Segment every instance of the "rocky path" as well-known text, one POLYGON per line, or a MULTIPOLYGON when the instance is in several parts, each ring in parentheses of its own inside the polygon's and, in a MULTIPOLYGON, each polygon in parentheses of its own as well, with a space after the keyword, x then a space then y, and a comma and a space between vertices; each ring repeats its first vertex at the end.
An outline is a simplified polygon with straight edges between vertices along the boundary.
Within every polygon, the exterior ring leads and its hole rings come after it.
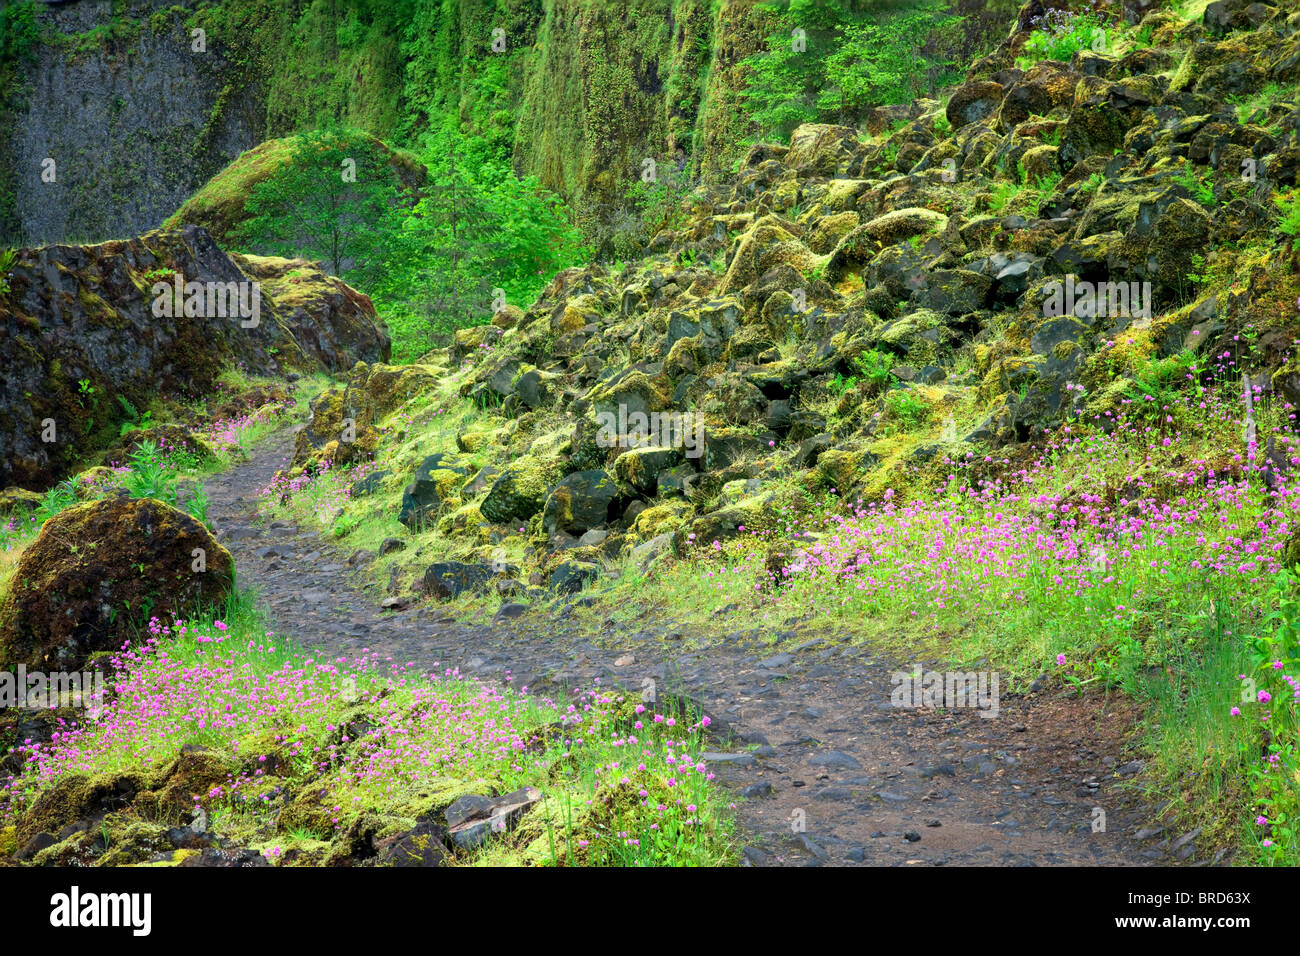
POLYGON ((597 680, 635 690, 651 677, 658 688, 688 695, 701 703, 721 731, 711 763, 722 781, 737 792, 745 861, 755 865, 1138 865, 1197 859, 1194 838, 1142 828, 1150 817, 1128 784, 1141 767, 1122 752, 1122 732, 1133 719, 1125 704, 1050 693, 1013 697, 1003 692, 999 717, 985 720, 974 710, 917 710, 890 706, 891 674, 912 666, 883 660, 866 648, 828 645, 812 633, 790 631, 780 653, 739 640, 671 653, 679 633, 671 622, 644 620, 638 630, 609 631, 594 642, 566 622, 566 610, 468 624, 456 623, 434 604, 390 612, 352 581, 348 555, 318 533, 256 516, 257 495, 290 454, 291 436, 286 432, 262 446, 251 461, 208 481, 212 522, 236 560, 241 584, 255 586, 280 631, 310 649, 341 655, 370 650, 427 668, 453 666, 484 679, 512 678, 513 685, 554 697, 597 680), (1093 832, 1098 806, 1105 812, 1105 831, 1093 832))

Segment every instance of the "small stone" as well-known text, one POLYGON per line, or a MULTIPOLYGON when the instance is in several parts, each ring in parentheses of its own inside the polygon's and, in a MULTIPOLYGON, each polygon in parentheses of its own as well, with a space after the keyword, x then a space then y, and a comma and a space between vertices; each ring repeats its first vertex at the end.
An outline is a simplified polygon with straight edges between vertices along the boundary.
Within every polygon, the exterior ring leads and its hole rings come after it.
POLYGON ((832 769, 861 769, 861 764, 857 759, 850 755, 841 751, 832 750, 817 754, 810 758, 808 762, 813 766, 824 767, 832 769))
POLYGON ((625 667, 635 663, 636 659, 633 654, 626 654, 617 658, 614 663, 616 667, 625 667))
POLYGON ((919 842, 921 839, 921 834, 916 831, 907 831, 902 835, 907 842, 912 843, 919 842))
POLYGON ((771 855, 765 851, 755 847, 746 847, 742 852, 742 865, 755 866, 760 866, 765 865, 771 859, 771 855))
POLYGON ((701 759, 707 764, 724 764, 741 768, 746 768, 756 766, 757 762, 751 754, 735 754, 706 752, 701 755, 701 759))

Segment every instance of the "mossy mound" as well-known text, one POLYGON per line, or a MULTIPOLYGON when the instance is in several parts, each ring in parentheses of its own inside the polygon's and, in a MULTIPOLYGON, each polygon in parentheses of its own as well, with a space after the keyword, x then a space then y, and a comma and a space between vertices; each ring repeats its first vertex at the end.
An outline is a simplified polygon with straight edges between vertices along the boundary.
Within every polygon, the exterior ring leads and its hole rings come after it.
MULTIPOLYGON (((289 138, 268 139, 241 154, 205 184, 164 223, 164 228, 175 228, 189 224, 202 226, 222 245, 230 244, 236 237, 238 228, 246 218, 246 204, 254 189, 283 169, 292 158, 293 139, 289 138)), ((375 136, 364 136, 367 144, 387 157, 394 181, 405 188, 412 188, 424 181, 427 174, 423 167, 409 156, 393 149, 375 136)))
POLYGON ((156 500, 113 498, 75 506, 47 521, 32 544, 22 553, 5 605, 0 610, 0 666, 11 667, 20 663, 37 670, 77 670, 96 652, 118 650, 150 616, 190 615, 197 606, 214 606, 225 600, 233 584, 233 562, 228 551, 195 519, 156 500))

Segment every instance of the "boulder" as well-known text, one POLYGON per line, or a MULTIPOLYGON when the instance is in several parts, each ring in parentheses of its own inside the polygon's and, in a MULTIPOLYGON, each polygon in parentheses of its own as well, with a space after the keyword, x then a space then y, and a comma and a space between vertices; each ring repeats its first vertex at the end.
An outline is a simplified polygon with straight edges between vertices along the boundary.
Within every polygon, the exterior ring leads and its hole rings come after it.
POLYGON ((422 580, 423 589, 426 594, 443 601, 454 599, 463 593, 474 591, 484 591, 496 573, 490 565, 448 561, 434 563, 427 568, 422 580))
POLYGON ((169 623, 174 616, 190 616, 198 605, 215 607, 225 600, 233 585, 233 562, 229 553, 198 520, 155 499, 110 498, 69 508, 47 521, 20 558, 6 603, 0 610, 0 668, 22 664, 39 670, 76 670, 94 653, 118 650, 152 616, 169 623))
POLYGON ((576 561, 564 561, 555 567, 548 577, 547 582, 550 589, 560 594, 575 594, 581 591, 585 585, 594 581, 599 576, 599 567, 594 564, 576 561))
POLYGON ((493 797, 471 794, 460 797, 443 812, 448 827, 447 834, 453 845, 461 850, 471 850, 480 846, 495 834, 503 834, 513 829, 518 820, 535 804, 543 799, 543 793, 535 787, 525 787, 500 797, 493 797))
POLYGON ((805 124, 796 128, 792 134, 789 151, 784 158, 784 163, 787 167, 798 171, 804 176, 819 176, 830 177, 851 160, 855 149, 859 146, 856 131, 850 127, 818 124, 805 124))
POLYGON ((228 256, 202 228, 191 226, 95 245, 53 245, 17 250, 1 312, 8 321, 0 344, 0 485, 49 486, 74 465, 119 442, 119 396, 143 408, 154 395, 215 394, 217 376, 237 363, 253 376, 283 373, 289 370, 341 372, 358 362, 386 359, 391 347, 369 299, 305 261, 228 256), (55 422, 56 441, 43 440, 47 419, 55 422))
POLYGON ((435 514, 440 504, 446 499, 455 497, 455 491, 469 475, 469 470, 446 454, 433 454, 424 459, 416 470, 412 482, 404 489, 398 521, 409 529, 416 530, 435 514))
POLYGON ((946 108, 945 116, 953 128, 958 129, 996 114, 1004 93, 1002 84, 988 80, 969 82, 958 88, 952 95, 946 108))
POLYGON ((682 460, 682 449, 663 447, 632 448, 617 458, 614 463, 615 473, 618 481, 643 494, 653 493, 657 487, 659 475, 682 460))
POLYGON ((495 480, 480 506, 481 513, 487 520, 502 523, 517 520, 526 520, 541 511, 546 501, 551 479, 551 470, 533 458, 524 458, 508 464, 495 480))
POLYGON ((570 474, 557 483, 550 493, 543 508, 542 526, 548 536, 562 531, 577 535, 592 529, 602 527, 609 519, 612 507, 618 495, 614 482, 604 470, 586 470, 570 474))

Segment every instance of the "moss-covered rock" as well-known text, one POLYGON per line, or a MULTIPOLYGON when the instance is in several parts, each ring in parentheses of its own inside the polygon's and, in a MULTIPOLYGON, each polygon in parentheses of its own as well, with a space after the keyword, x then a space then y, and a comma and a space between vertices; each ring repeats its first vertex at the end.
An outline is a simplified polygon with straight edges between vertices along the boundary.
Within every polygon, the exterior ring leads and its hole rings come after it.
POLYGON ((20 663, 37 670, 78 670, 93 653, 118 650, 151 615, 169 622, 171 615, 193 615, 196 606, 219 606, 234 585, 232 557, 197 520, 156 500, 115 498, 75 506, 47 521, 32 544, 23 552, 0 615, 0 666, 10 667, 20 663))
POLYGON ((613 479, 603 470, 578 471, 566 476, 554 486, 546 500, 542 514, 542 529, 548 535, 563 532, 578 535, 590 529, 603 527, 610 518, 612 506, 619 495, 613 479))
POLYGON ((526 456, 507 465, 496 479, 488 493, 478 507, 484 518, 490 521, 502 523, 529 519, 543 509, 552 482, 558 477, 556 466, 526 456))
POLYGON ((6 334, 0 336, 0 360, 7 372, 0 380, 0 485, 48 486, 73 464, 118 443, 122 417, 118 397, 144 408, 154 395, 214 394, 220 373, 238 363, 249 373, 269 376, 295 369, 341 371, 360 359, 386 358, 390 345, 368 298, 305 262, 227 256, 203 229, 191 227, 89 246, 51 246, 18 250, 3 311, 12 316, 6 334))

